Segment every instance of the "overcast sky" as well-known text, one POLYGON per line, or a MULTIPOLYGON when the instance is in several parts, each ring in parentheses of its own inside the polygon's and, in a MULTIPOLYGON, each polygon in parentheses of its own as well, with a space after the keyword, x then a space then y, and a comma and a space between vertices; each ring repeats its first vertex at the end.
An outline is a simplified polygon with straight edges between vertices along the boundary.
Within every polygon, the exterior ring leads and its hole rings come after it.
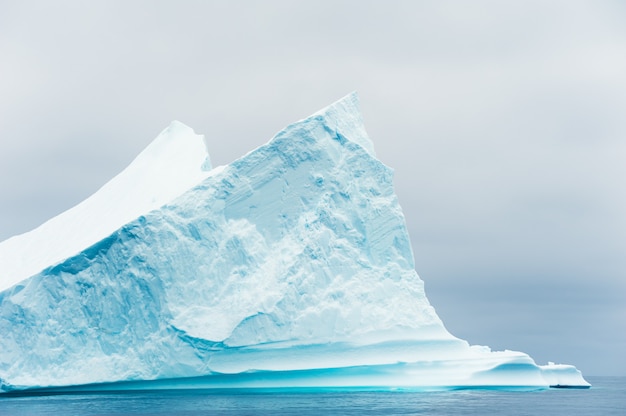
POLYGON ((354 90, 359 92, 366 125, 381 161, 395 169, 395 184, 412 240, 418 272, 425 282, 427 295, 450 331, 472 343, 527 352, 540 363, 551 361, 573 363, 587 375, 626 375, 626 9, 623 1, 265 1, 251 2, 168 1, 0 1, 0 240, 33 228, 84 199, 121 170, 174 118, 208 137, 213 165, 226 164, 265 142, 286 124, 301 119, 354 90))

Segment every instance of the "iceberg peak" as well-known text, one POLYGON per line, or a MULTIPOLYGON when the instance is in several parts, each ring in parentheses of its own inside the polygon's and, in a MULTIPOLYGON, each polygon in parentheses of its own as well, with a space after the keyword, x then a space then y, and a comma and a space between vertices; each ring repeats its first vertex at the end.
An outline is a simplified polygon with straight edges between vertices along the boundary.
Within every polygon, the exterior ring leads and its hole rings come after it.
POLYGON ((211 164, 208 149, 208 144, 204 135, 197 135, 192 128, 179 121, 174 120, 142 151, 120 175, 129 170, 134 171, 138 171, 148 169, 154 174, 159 170, 165 170, 167 175, 173 173, 173 169, 198 170, 210 170, 211 164), (200 141, 205 147, 199 145, 200 141), (140 166, 134 169, 134 165, 140 166), (198 166, 193 166, 193 164, 198 164, 198 166))
POLYGON ((317 117, 323 117, 330 128, 337 132, 350 132, 348 139, 362 147, 373 156, 376 156, 373 143, 366 132, 360 107, 360 100, 357 92, 355 91, 338 100, 332 104, 314 113, 310 118, 317 117))

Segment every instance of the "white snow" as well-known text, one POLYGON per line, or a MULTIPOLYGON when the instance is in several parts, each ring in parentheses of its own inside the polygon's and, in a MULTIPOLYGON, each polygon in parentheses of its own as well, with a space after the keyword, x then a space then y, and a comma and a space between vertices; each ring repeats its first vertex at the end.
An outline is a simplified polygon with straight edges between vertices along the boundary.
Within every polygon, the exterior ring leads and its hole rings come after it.
POLYGON ((130 165, 95 193, 74 207, 49 220, 32 231, 12 237, 0 243, 0 291, 8 288, 28 277, 75 254, 108 236, 120 227, 141 215, 159 207, 180 195, 209 175, 211 165, 202 135, 196 135, 191 128, 175 120, 143 151, 138 155, 130 165))

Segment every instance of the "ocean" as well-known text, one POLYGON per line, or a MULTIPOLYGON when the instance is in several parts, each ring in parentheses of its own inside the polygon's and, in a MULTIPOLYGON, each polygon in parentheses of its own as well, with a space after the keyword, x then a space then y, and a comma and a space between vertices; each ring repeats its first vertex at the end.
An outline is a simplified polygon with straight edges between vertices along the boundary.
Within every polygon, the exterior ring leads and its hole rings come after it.
POLYGON ((7 397, 0 398, 0 416, 10 416, 61 415, 66 416, 149 415, 279 415, 317 416, 322 415, 477 415, 510 416, 535 415, 566 416, 589 415, 626 416, 626 377, 586 377, 593 386, 591 389, 554 389, 525 392, 486 390, 465 390, 441 392, 405 392, 401 391, 383 392, 282 391, 229 391, 183 390, 144 392, 7 397))

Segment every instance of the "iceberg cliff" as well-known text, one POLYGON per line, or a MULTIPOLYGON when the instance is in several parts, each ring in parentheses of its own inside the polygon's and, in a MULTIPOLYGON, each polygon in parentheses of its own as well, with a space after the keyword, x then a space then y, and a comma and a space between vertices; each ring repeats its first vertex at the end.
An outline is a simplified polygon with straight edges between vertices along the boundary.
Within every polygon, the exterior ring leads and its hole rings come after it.
POLYGON ((27 234, 11 238, 0 245, 0 392, 28 389, 121 389, 205 387, 360 387, 452 388, 478 386, 540 388, 552 385, 589 386, 573 366, 537 366, 528 355, 513 351, 493 352, 486 347, 472 346, 448 333, 424 294, 423 283, 414 270, 413 256, 402 212, 393 190, 392 170, 376 159, 373 145, 364 129, 355 93, 307 118, 287 127, 267 143, 227 166, 211 169, 202 139, 180 123, 174 123, 124 171, 86 201, 27 234))

